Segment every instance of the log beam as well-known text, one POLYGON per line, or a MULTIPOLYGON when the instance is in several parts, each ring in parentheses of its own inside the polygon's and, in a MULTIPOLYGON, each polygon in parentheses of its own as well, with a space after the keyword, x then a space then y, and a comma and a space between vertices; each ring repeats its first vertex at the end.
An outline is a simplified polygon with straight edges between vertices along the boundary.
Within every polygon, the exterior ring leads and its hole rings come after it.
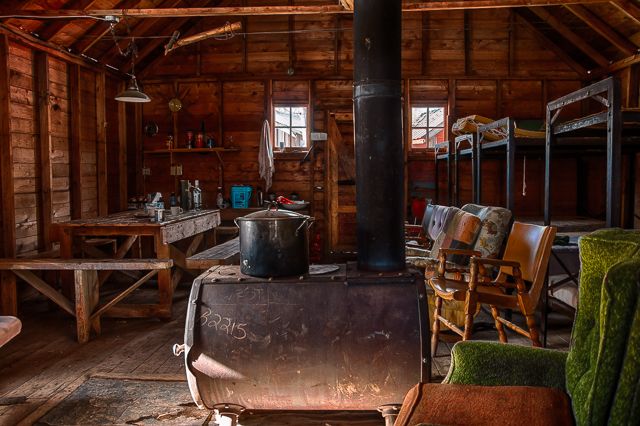
POLYGON ((544 8, 531 8, 530 10, 540 18, 549 24, 553 29, 579 49, 597 64, 601 67, 605 67, 609 65, 610 61, 582 38, 565 25, 560 19, 544 8))
MULTIPOLYGON (((111 9, 63 10, 34 10, 24 11, 24 16, 48 18, 63 18, 119 16, 124 15, 135 18, 164 18, 226 16, 262 16, 285 15, 349 14, 354 13, 340 5, 334 4, 330 5, 306 6, 258 6, 236 7, 202 7, 180 8, 155 8, 111 9)), ((463 0, 459 1, 448 1, 426 2, 406 4, 402 7, 403 12, 417 12, 443 10, 484 9, 522 7, 536 7, 571 4, 583 4, 602 3, 602 0, 571 0, 567 1, 557 0, 463 0)), ((20 17, 20 13, 14 10, 7 10, 3 9, 0 13, 0 19, 4 17, 20 17)))
POLYGON ((582 20, 595 31, 610 42, 627 55, 632 55, 638 51, 638 47, 617 32, 599 17, 584 6, 577 4, 572 5, 565 5, 566 8, 582 20))

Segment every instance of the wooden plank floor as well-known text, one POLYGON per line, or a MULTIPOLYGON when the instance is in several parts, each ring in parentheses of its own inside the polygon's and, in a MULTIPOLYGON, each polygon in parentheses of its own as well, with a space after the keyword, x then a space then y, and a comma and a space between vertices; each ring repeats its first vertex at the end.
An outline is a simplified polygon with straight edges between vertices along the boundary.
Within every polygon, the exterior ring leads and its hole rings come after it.
MULTIPOLYGON (((75 340, 75 323, 71 317, 57 309, 51 309, 45 300, 34 300, 21 305, 21 317, 23 321, 23 330, 20 335, 0 349, 0 425, 32 424, 78 387, 89 377, 171 380, 184 380, 184 365, 182 357, 175 357, 172 353, 172 344, 182 343, 188 288, 179 287, 176 296, 173 319, 165 322, 153 319, 134 319, 128 320, 104 319, 102 335, 81 346, 75 340)), ((551 322, 554 328, 549 337, 549 346, 558 349, 568 349, 571 320, 559 317, 551 322)), ((436 381, 445 375, 449 366, 449 354, 452 343, 441 343, 437 356, 433 361, 433 374, 436 381)), ((496 340, 498 335, 492 328, 474 334, 477 339, 496 340)), ((528 345, 526 340, 510 333, 511 342, 528 345)))

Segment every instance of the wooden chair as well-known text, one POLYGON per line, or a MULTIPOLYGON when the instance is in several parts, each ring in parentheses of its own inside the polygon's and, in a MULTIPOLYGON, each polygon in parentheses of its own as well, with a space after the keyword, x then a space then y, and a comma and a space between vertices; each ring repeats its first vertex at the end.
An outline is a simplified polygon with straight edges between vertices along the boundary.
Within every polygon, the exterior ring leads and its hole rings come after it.
POLYGON ((470 339, 473 329, 473 320, 478 304, 489 304, 501 342, 506 343, 507 339, 503 325, 529 338, 534 346, 541 346, 534 314, 543 288, 552 245, 556 231, 554 227, 533 225, 515 222, 510 233, 502 260, 476 257, 473 252, 467 252, 471 257, 469 282, 444 278, 447 271, 446 256, 452 250, 442 249, 439 254, 439 263, 437 276, 428 280, 436 295, 432 337, 432 356, 436 353, 441 323, 461 336, 464 341, 470 339), (465 323, 464 331, 441 316, 442 300, 456 300, 465 302, 465 323), (526 319, 528 331, 499 316, 499 309, 521 310, 526 319), (492 280, 484 271, 484 265, 492 265, 500 268, 496 278, 492 280), (507 289, 515 289, 515 294, 506 294, 507 289))

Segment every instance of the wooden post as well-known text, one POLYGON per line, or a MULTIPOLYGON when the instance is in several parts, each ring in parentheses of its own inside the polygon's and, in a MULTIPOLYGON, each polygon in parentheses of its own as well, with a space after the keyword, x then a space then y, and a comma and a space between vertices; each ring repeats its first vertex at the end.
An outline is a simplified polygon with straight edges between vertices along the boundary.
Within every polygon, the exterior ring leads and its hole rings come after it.
POLYGON ((516 32, 517 26, 515 21, 516 19, 514 11, 510 9, 509 14, 509 35, 508 58, 508 76, 510 77, 514 75, 516 67, 517 62, 515 57, 516 45, 516 32))
POLYGON ((134 111, 134 117, 133 124, 134 128, 135 166, 135 174, 136 179, 134 188, 136 194, 144 194, 143 179, 141 172, 143 165, 143 148, 142 131, 142 105, 140 104, 133 105, 134 111))
POLYGON ((127 203, 128 186, 127 159, 127 126, 126 103, 122 102, 118 102, 118 137, 119 141, 118 160, 118 168, 120 188, 119 189, 119 198, 120 210, 126 209, 127 203))
POLYGON ((463 10, 463 18, 464 46, 464 75, 467 76, 471 75, 472 72, 471 67, 471 45, 472 37, 470 25, 471 25, 471 21, 470 16, 471 12, 467 10, 463 10))
POLYGON ((34 61, 35 79, 37 94, 37 103, 38 107, 36 111, 39 130, 38 134, 39 156, 39 166, 41 171, 39 228, 38 232, 39 238, 39 247, 43 250, 51 250, 52 246, 49 234, 49 229, 53 218, 52 191, 53 193, 52 181, 53 179, 52 174, 51 153, 52 147, 50 121, 51 121, 51 113, 49 101, 49 78, 48 55, 47 53, 36 51, 34 61))
POLYGON ((428 67, 429 41, 430 40, 429 33, 429 16, 428 12, 421 12, 422 35, 422 39, 421 54, 422 58, 421 65, 421 72, 422 76, 427 75, 428 67))
MULTIPOLYGON (((106 77, 104 73, 97 73, 96 78, 95 96, 96 98, 96 159, 98 212, 99 217, 108 215, 108 193, 107 152, 107 138, 106 129, 107 125, 106 112, 106 77)), ((122 207, 126 209, 126 204, 122 207)))
MULTIPOLYGON (((3 257, 14 257, 16 253, 15 212, 13 166, 13 155, 10 131, 10 80, 9 57, 9 42, 6 34, 0 34, 0 109, 2 113, 0 115, 0 198, 3 204, 0 210, 0 218, 3 236, 0 248, 3 257)), ((0 276, 0 308, 3 314, 16 316, 17 312, 17 292, 15 275, 8 271, 3 271, 0 276)))
POLYGON ((80 65, 70 65, 69 70, 69 93, 71 110, 70 119, 70 145, 69 149, 70 155, 70 184, 71 206, 71 219, 77 219, 82 217, 82 194, 80 182, 81 182, 81 127, 83 111, 81 99, 80 82, 80 65))

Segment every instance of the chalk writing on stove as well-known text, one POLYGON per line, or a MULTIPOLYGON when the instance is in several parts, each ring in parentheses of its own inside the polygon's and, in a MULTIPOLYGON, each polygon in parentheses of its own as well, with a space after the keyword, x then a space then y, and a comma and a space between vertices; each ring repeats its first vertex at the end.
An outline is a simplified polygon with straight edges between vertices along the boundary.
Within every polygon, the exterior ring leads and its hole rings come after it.
POLYGON ((238 340, 244 340, 247 336, 247 332, 245 331, 246 323, 241 323, 230 317, 224 317, 211 311, 211 309, 207 309, 200 315, 200 320, 201 326, 205 326, 216 330, 220 334, 225 334, 238 340))

